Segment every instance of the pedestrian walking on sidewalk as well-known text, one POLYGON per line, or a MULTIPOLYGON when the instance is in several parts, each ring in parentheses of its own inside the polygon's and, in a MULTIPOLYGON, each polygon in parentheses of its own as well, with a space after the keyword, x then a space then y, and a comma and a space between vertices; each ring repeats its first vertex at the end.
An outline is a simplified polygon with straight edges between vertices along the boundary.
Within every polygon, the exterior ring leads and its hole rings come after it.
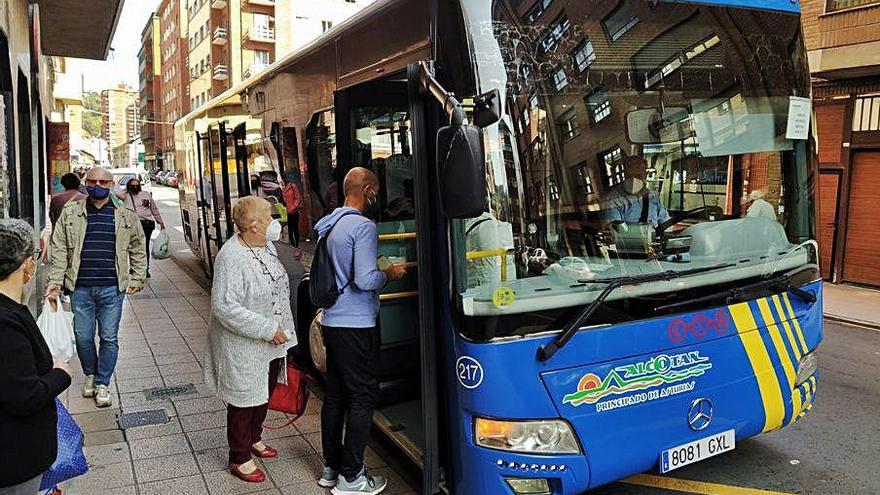
POLYGON ((380 182, 374 173, 358 166, 346 175, 343 185, 345 204, 317 222, 316 228, 320 236, 326 236, 327 251, 332 259, 337 285, 342 291, 334 305, 324 311, 322 320, 327 359, 327 377, 322 416, 322 441, 325 464, 319 486, 332 488, 335 495, 379 494, 387 484, 384 478, 367 474, 364 463, 364 453, 369 437, 375 404, 379 392, 378 377, 380 335, 376 323, 379 306, 377 293, 388 281, 402 278, 407 271, 404 265, 392 265, 383 272, 377 268, 378 230, 376 224, 363 215, 378 204, 380 182), (345 438, 343 443, 343 426, 347 417, 345 438))
POLYGON ((3 218, 0 222, 0 385, 0 491, 0 495, 37 495, 42 475, 55 461, 57 454, 57 411, 54 399, 71 385, 70 369, 66 363, 54 363, 49 349, 23 299, 25 288, 35 275, 36 265, 33 230, 24 220, 3 218))
POLYGON ((144 235, 137 215, 123 207, 121 202, 109 193, 114 183, 113 176, 106 168, 94 167, 86 175, 88 198, 68 203, 62 211, 52 235, 51 248, 51 264, 46 295, 50 300, 57 301, 62 289, 70 292, 77 352, 86 378, 82 392, 84 398, 94 397, 98 408, 113 405, 108 386, 116 366, 118 351, 118 332, 124 297, 142 290, 145 278, 146 258, 144 235), (100 349, 95 346, 96 325, 100 343, 100 349))
POLYGON ((144 191, 143 192, 139 178, 131 178, 126 185, 126 190, 120 199, 126 208, 136 213, 139 219, 144 233, 146 258, 147 265, 146 272, 146 278, 150 278, 149 266, 150 262, 150 242, 151 236, 157 224, 160 226, 160 230, 164 231, 166 227, 153 197, 150 192, 144 191))
POLYGON ((227 438, 229 446, 229 467, 232 474, 245 481, 259 483, 266 479, 265 473, 256 466, 252 457, 275 458, 278 453, 262 441, 262 425, 266 418, 269 400, 288 350, 296 344, 293 316, 290 305, 290 289, 287 273, 279 259, 273 242, 281 239, 281 223, 272 219, 270 203, 261 198, 247 195, 236 203, 233 210, 233 218, 238 234, 224 244, 215 260, 209 327, 209 347, 204 360, 205 383, 227 404, 227 438))
POLYGON ((60 181, 65 190, 52 196, 50 203, 49 214, 53 228, 65 205, 69 202, 83 199, 86 197, 80 190, 81 181, 78 175, 73 173, 69 173, 62 176, 60 181))

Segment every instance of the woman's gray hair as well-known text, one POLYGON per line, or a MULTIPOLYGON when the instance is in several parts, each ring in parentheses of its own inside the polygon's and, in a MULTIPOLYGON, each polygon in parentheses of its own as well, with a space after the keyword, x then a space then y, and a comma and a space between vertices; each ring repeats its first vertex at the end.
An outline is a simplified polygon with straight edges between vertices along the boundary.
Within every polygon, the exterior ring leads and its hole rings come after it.
POLYGON ((26 221, 19 219, 0 219, 0 280, 4 280, 21 267, 27 258, 34 254, 34 230, 26 221))

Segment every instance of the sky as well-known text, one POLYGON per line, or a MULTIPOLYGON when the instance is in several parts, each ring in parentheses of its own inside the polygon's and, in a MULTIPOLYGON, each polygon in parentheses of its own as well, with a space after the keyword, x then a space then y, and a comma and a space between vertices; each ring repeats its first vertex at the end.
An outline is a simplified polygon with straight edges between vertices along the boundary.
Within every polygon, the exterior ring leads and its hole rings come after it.
POLYGON ((123 10, 111 46, 112 50, 109 55, 107 61, 100 61, 80 59, 70 59, 70 69, 74 74, 79 73, 83 74, 85 91, 98 91, 116 86, 120 83, 127 83, 132 89, 138 90, 138 55, 141 45, 141 34, 150 16, 158 5, 160 0, 125 0, 123 10))

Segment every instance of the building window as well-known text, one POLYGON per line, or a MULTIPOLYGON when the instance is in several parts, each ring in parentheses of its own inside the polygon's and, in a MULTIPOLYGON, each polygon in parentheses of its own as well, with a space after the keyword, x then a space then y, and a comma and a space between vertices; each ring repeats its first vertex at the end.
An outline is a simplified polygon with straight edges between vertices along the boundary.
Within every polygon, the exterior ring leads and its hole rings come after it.
POLYGON ((848 9, 872 4, 880 3, 880 0, 828 0, 826 10, 829 12, 848 9))
POLYGON ((621 148, 615 145, 613 148, 599 155, 600 162, 603 166, 603 172, 605 177, 606 185, 610 188, 622 183, 625 179, 625 173, 623 165, 623 157, 621 148))
POLYGON ((552 86, 557 92, 562 90, 568 86, 568 82, 567 77, 563 68, 559 67, 552 73, 552 86))
POLYGON ((531 122, 530 119, 531 113, 529 108, 528 107, 523 109, 521 117, 522 127, 523 131, 524 131, 529 128, 531 122))
POLYGON ((548 27, 546 31, 541 36, 539 40, 539 44, 542 51, 546 53, 552 51, 558 44, 569 30, 570 26, 569 20, 563 11, 548 27))
POLYGON ((599 123, 611 115, 612 111, 610 99, 607 92, 603 90, 598 90, 585 97, 585 103, 590 114, 593 124, 597 124, 599 123))
POLYGON ((577 47, 572 54, 573 65, 578 72, 582 72, 586 70, 592 62, 596 60, 596 55, 591 41, 589 38, 585 38, 577 47))
POLYGON ((331 29, 333 25, 333 21, 323 20, 321 21, 322 29, 322 33, 325 33, 331 29))
POLYGON ((551 202, 558 202, 560 199, 559 189, 556 182, 553 178, 548 178, 547 183, 547 193, 549 198, 551 202))
POLYGON ((616 41, 620 38, 636 25, 639 21, 638 17, 632 9, 632 2, 622 2, 619 7, 612 12, 603 22, 606 33, 610 41, 616 41))
POLYGON ((572 177, 576 193, 578 197, 585 197, 594 194, 595 192, 589 172, 587 162, 580 162, 573 170, 572 177))
POLYGON ((534 24, 540 17, 549 7, 552 3, 553 0, 537 0, 533 6, 529 10, 525 15, 523 19, 526 24, 534 24))
POLYGON ((559 117, 559 121, 560 131, 565 140, 570 140, 580 135, 580 132, 577 120, 577 115, 574 108, 570 108, 559 117))

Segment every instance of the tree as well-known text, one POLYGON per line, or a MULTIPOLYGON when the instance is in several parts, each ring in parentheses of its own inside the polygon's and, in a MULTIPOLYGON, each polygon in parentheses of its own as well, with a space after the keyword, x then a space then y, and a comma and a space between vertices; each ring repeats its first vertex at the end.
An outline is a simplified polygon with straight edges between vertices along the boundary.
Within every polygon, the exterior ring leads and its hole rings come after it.
POLYGON ((83 103, 84 109, 82 118, 83 124, 83 132, 92 138, 97 138, 101 136, 102 125, 101 102, 100 94, 96 92, 85 92, 83 95, 83 103))

